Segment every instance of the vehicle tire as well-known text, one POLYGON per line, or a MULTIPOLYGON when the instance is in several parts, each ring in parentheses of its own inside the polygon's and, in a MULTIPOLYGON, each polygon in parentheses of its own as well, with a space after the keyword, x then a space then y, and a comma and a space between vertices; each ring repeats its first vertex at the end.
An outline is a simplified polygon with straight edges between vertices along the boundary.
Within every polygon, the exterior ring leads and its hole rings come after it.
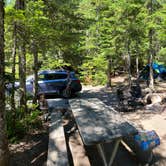
POLYGON ((71 91, 71 89, 69 88, 65 89, 62 91, 62 96, 65 98, 70 98, 72 94, 71 91))

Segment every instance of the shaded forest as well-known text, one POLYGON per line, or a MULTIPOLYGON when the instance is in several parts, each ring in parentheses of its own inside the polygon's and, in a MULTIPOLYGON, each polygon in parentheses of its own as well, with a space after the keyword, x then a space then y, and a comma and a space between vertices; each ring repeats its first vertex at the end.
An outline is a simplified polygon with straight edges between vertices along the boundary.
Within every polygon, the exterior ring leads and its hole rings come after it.
POLYGON ((5 36, 6 72, 13 73, 11 65, 15 65, 15 77, 19 79, 19 64, 25 66, 24 72, 28 75, 34 73, 34 66, 38 67, 37 70, 48 69, 55 69, 65 65, 71 66, 80 73, 82 79, 85 83, 100 84, 105 84, 110 80, 106 78, 117 72, 129 72, 134 76, 139 73, 139 69, 149 63, 150 59, 156 62, 162 63, 166 63, 165 54, 165 34, 166 24, 165 11, 166 5, 164 1, 160 0, 150 1, 131 0, 111 1, 106 0, 100 1, 87 0, 75 1, 40 1, 25 1, 23 6, 18 6, 21 4, 7 4, 5 10, 5 36), (24 50, 20 48, 24 46, 24 50))

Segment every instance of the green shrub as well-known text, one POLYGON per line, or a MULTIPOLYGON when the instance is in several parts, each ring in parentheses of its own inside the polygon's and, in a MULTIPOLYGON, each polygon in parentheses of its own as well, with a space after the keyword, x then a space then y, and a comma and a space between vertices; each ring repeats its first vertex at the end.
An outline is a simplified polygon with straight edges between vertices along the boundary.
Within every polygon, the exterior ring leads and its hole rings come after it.
POLYGON ((8 113, 7 118, 7 134, 10 141, 11 142, 15 142, 19 139, 23 138, 26 133, 26 129, 23 122, 18 119, 14 119, 14 116, 10 113, 8 113))
POLYGON ((41 113, 42 112, 38 110, 28 111, 28 113, 26 113, 21 109, 16 109, 15 113, 10 110, 8 110, 6 114, 7 128, 7 134, 10 141, 11 142, 15 142, 24 137, 26 134, 35 129, 40 129, 42 126, 42 121, 40 117, 41 113))
POLYGON ((42 113, 38 110, 36 110, 32 112, 31 113, 26 115, 24 119, 23 118, 27 131, 35 129, 40 129, 42 126, 42 122, 40 118, 39 119, 39 115, 42 113))

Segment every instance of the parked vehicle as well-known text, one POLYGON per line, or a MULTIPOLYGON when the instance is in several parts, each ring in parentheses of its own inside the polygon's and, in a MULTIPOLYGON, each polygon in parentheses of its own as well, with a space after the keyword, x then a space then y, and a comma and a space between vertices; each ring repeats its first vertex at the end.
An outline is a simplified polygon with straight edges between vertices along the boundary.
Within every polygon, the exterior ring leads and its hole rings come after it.
MULTIPOLYGON (((46 70, 38 73, 38 95, 43 94, 45 94, 46 98, 48 96, 59 95, 63 97, 68 98, 72 96, 73 94, 82 90, 82 86, 79 79, 75 76, 75 72, 71 72, 63 70, 46 70)), ((33 95, 34 75, 30 75, 26 80, 26 88, 28 94, 33 95)), ((17 82, 16 86, 19 87, 19 85, 17 82)))

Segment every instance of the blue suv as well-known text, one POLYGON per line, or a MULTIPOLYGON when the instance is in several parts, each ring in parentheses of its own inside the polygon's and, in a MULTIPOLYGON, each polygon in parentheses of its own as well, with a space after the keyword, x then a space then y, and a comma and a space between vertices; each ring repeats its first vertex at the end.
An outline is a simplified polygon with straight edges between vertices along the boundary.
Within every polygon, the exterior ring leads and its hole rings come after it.
MULTIPOLYGON (((82 90, 82 86, 79 79, 75 76, 75 72, 71 72, 63 70, 46 70, 38 73, 38 95, 43 94, 45 94, 47 98, 47 96, 57 95, 61 95, 63 97, 68 98, 72 96, 73 94, 82 90)), ((33 95, 33 90, 34 76, 32 75, 26 78, 26 85, 27 93, 30 93, 28 94, 33 95)))

